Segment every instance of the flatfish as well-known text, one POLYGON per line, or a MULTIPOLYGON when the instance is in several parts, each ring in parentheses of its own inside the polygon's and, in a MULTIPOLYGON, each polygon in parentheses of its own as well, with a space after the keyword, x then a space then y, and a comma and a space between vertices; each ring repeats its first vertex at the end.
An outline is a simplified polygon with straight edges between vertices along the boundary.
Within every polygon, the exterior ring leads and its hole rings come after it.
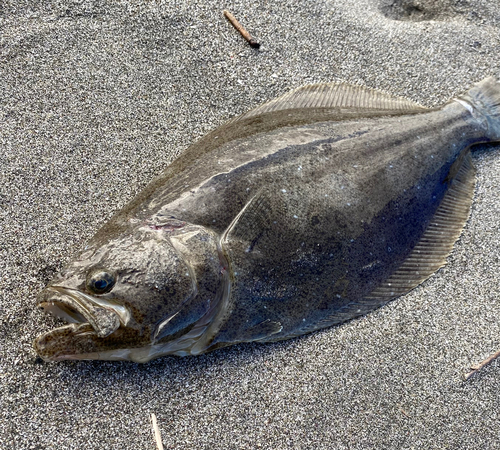
POLYGON ((81 359, 128 360, 143 362, 164 355, 196 355, 237 343, 279 341, 308 333, 360 316, 410 291, 443 266, 467 219, 474 191, 474 169, 470 154, 470 145, 500 140, 500 84, 490 77, 441 107, 432 109, 371 89, 343 83, 318 84, 302 87, 231 120, 190 147, 126 207, 117 213, 47 286, 39 298, 39 306, 68 323, 38 337, 33 346, 44 360, 81 359))

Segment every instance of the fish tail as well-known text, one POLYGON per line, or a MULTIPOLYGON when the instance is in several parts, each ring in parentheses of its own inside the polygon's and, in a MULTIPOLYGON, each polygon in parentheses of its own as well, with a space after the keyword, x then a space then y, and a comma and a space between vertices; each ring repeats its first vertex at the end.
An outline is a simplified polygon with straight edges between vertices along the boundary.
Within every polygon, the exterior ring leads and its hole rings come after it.
POLYGON ((490 138, 493 140, 500 140, 500 83, 493 77, 488 77, 480 82, 470 89, 466 95, 461 98, 471 104, 473 108, 477 110, 486 120, 488 124, 490 138))

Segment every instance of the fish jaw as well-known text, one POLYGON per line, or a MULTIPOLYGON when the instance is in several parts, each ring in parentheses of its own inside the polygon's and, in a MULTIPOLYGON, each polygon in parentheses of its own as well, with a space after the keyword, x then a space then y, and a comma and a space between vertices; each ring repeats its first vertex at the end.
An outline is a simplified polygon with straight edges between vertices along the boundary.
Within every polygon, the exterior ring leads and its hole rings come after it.
POLYGON ((116 303, 112 302, 83 293, 77 290, 56 286, 50 286, 40 294, 38 304, 40 308, 53 315, 63 319, 71 323, 89 323, 95 331, 97 336, 103 338, 108 336, 113 333, 119 328, 121 324, 126 326, 130 320, 130 313, 126 308, 116 303))
POLYGON ((34 349, 43 360, 50 362, 66 360, 128 360, 138 362, 147 362, 150 358, 142 360, 133 357, 133 353, 150 347, 151 343, 149 339, 135 330, 120 328, 113 334, 105 338, 98 337, 95 331, 89 323, 71 323, 45 333, 36 338, 34 342, 34 349))
MULTIPOLYGON (((114 302, 86 294, 74 289, 70 289, 58 286, 49 286, 39 295, 38 306, 46 312, 62 319, 70 323, 40 335, 34 342, 34 347, 38 354, 46 361, 54 361, 66 359, 99 359, 98 354, 102 351, 114 350, 122 346, 125 339, 137 341, 137 335, 132 338, 132 334, 142 334, 135 330, 127 327, 131 320, 131 315, 127 308, 114 302)), ((140 341, 139 345, 145 343, 140 341)))
POLYGON ((198 341, 198 336, 188 336, 180 340, 163 344, 155 344, 144 342, 142 346, 136 347, 137 341, 124 347, 124 343, 128 333, 124 329, 119 329, 116 336, 102 339, 97 337, 91 326, 87 323, 78 324, 72 323, 48 332, 35 339, 34 344, 34 349, 45 362, 54 362, 66 360, 96 360, 119 361, 131 361, 137 363, 145 363, 155 358, 168 355, 184 356, 191 355, 190 347, 198 341))
POLYGON ((91 325, 87 323, 72 323, 52 330, 37 337, 34 342, 34 349, 41 358, 46 361, 57 361, 69 359, 89 359, 84 357, 85 353, 79 353, 78 349, 83 346, 78 345, 77 340, 83 340, 87 341, 96 335, 91 325))

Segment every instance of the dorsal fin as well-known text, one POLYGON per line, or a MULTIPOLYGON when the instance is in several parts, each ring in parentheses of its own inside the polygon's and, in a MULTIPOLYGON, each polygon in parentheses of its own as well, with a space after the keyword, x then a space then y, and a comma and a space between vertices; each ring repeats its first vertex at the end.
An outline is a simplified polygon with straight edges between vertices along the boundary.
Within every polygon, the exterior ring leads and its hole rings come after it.
POLYGON ((259 133, 269 132, 282 127, 307 125, 320 122, 335 121, 424 113, 431 110, 409 100, 391 95, 374 89, 349 84, 343 83, 326 83, 303 86, 255 108, 250 111, 232 119, 222 126, 207 135, 187 151, 177 160, 172 164, 182 163, 190 157, 191 150, 197 156, 234 139, 243 138, 259 133))
MULTIPOLYGON (((243 139, 256 134, 269 132, 283 127, 302 126, 323 122, 364 119, 387 116, 424 113, 432 110, 405 99, 392 96, 377 90, 340 82, 309 85, 293 90, 250 111, 232 119, 208 134, 184 151, 180 157, 173 161, 161 176, 157 178, 120 212, 120 216, 129 214, 130 210, 138 206, 157 189, 166 185, 169 179, 197 161, 204 155, 225 144, 237 139, 243 139)), ((107 228, 103 226, 102 233, 107 228)))
POLYGON ((324 83, 304 86, 291 91, 252 110, 232 120, 232 123, 272 112, 289 110, 292 115, 294 110, 316 110, 314 109, 325 110, 350 110, 349 118, 353 112, 358 112, 360 117, 366 112, 370 116, 375 112, 388 114, 393 113, 410 113, 421 112, 428 109, 409 100, 394 96, 374 89, 340 82, 342 83, 324 83))

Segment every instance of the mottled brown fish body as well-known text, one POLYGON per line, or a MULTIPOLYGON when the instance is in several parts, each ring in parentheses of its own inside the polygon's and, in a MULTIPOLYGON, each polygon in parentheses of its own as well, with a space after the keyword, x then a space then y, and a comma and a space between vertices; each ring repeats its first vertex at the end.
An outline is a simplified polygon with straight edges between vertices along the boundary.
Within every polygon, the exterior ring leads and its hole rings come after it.
POLYGON ((222 126, 191 147, 139 196, 98 232, 85 251, 41 294, 41 307, 73 323, 39 337, 34 346, 44 359, 128 359, 141 362, 166 354, 197 354, 239 342, 284 340, 362 315, 412 289, 443 265, 468 216, 474 185, 474 172, 468 148, 474 143, 498 140, 500 127, 497 110, 500 88, 493 79, 487 79, 457 100, 433 111, 379 92, 343 84, 309 85, 264 105, 222 126))

